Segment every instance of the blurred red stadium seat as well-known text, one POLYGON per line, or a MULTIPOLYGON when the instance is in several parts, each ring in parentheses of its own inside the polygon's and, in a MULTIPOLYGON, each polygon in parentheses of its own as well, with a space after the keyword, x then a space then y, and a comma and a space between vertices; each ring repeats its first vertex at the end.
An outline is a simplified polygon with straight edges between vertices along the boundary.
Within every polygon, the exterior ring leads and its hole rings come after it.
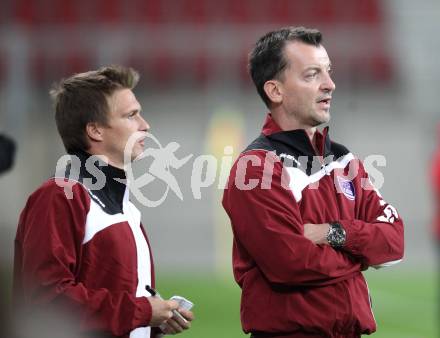
POLYGON ((23 0, 17 0, 12 2, 14 5, 13 11, 14 20, 18 23, 24 25, 29 26, 33 25, 37 23, 36 5, 35 1, 23 0))
POLYGON ((268 1, 265 2, 265 6, 261 6, 262 11, 262 15, 266 17, 269 22, 276 22, 282 25, 292 25, 295 20, 291 20, 296 17, 297 13, 294 7, 295 4, 296 3, 288 0, 280 0, 272 3, 268 1))
POLYGON ((76 24, 80 21, 78 7, 79 6, 78 1, 72 0, 65 0, 61 1, 54 1, 54 21, 65 24, 76 24))
POLYGON ((123 0, 95 0, 96 8, 94 14, 98 22, 109 24, 116 24, 121 22, 122 18, 122 12, 123 0))
POLYGON ((160 0, 154 1, 137 0, 132 2, 133 5, 132 10, 130 17, 132 21, 145 24, 156 24, 161 22, 164 20, 163 15, 162 3, 160 0))
POLYGON ((194 25, 202 25, 206 24, 207 20, 207 1, 203 0, 184 0, 182 7, 182 17, 183 21, 188 22, 194 25))
POLYGON ((335 6, 337 2, 334 0, 316 0, 308 2, 308 3, 306 20, 317 22, 324 24, 336 23, 340 19, 340 15, 344 7, 353 2, 347 2, 343 7, 339 7, 335 6))
MULTIPOLYGON (((242 33, 253 27, 272 25, 276 27, 304 25, 319 28, 333 40, 344 39, 342 45, 345 50, 336 48, 332 54, 335 59, 346 60, 338 67, 338 71, 358 81, 386 82, 393 78, 392 64, 384 35, 384 15, 383 4, 378 0, 360 0, 356 1, 330 0, 299 1, 283 0, 272 1, 268 0, 226 0, 219 2, 212 0, 126 0, 100 0, 91 2, 87 0, 16 0, 11 5, 12 21, 26 27, 47 26, 68 34, 73 24, 75 29, 92 29, 97 26, 126 29, 127 24, 137 24, 146 31, 145 41, 153 49, 160 49, 152 55, 150 48, 142 47, 135 51, 126 51, 126 60, 142 60, 142 69, 150 69, 154 79, 162 84, 188 79, 188 74, 180 71, 184 62, 195 82, 202 84, 213 79, 218 69, 228 69, 224 64, 239 64, 240 70, 237 78, 244 83, 249 83, 245 60, 252 43, 248 41, 231 40, 231 49, 218 58, 211 57, 201 46, 212 44, 217 35, 222 39, 224 34, 230 30, 242 33), (190 34, 194 32, 203 32, 195 38, 189 36, 185 46, 174 46, 177 42, 167 41, 160 47, 156 46, 164 37, 163 32, 170 33, 174 30, 182 30, 190 34), (236 52, 242 48, 247 51, 242 54, 236 52), (363 49, 369 50, 368 56, 364 55, 363 49), (136 57, 138 52, 146 57, 136 57), (205 30, 214 34, 202 34, 205 30), (81 26, 84 22, 89 26, 81 26), (171 48, 166 44, 174 44, 171 48), (347 74, 353 71, 357 74, 347 74)), ((67 51, 55 61, 51 51, 40 53, 37 46, 32 45, 32 67, 35 78, 44 81, 53 62, 64 71, 77 71, 94 64, 99 57, 97 50, 92 49, 83 57, 84 48, 79 46, 80 53, 67 51)))
POLYGON ((246 0, 239 1, 233 0, 226 0, 222 3, 224 3, 226 7, 226 17, 223 19, 227 22, 242 23, 240 24, 249 23, 251 20, 252 16, 251 12, 253 7, 252 5, 252 1, 246 0))

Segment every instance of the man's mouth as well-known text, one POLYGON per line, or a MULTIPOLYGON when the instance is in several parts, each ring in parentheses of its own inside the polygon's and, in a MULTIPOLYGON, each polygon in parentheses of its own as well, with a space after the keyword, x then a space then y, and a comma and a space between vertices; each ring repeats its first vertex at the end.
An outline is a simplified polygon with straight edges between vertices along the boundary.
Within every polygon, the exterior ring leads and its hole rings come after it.
POLYGON ((319 103, 323 102, 329 104, 330 104, 332 97, 328 96, 330 97, 326 97, 320 98, 316 101, 319 103))
POLYGON ((329 97, 322 97, 324 98, 319 98, 317 101, 317 102, 322 108, 327 109, 330 107, 331 99, 333 98, 329 97))
POLYGON ((144 137, 140 139, 139 138, 138 143, 143 146, 144 146, 144 142, 146 138, 147 137, 144 137))

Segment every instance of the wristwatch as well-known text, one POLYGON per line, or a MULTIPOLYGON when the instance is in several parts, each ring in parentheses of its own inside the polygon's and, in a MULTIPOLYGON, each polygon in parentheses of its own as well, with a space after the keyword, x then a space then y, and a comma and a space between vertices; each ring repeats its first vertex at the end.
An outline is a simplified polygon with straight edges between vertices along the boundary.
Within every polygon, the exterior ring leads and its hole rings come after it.
POLYGON ((336 222, 331 222, 329 224, 330 226, 329 230, 327 234, 327 240, 331 247, 338 248, 343 247, 346 241, 346 232, 345 230, 340 223, 336 222))

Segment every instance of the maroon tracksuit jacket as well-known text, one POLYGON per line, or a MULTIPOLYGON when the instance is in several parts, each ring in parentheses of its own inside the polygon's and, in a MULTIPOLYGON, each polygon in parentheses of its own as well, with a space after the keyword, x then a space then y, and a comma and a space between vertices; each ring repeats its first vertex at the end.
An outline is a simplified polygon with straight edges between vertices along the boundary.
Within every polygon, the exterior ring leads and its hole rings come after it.
MULTIPOLYGON (((78 171, 76 179, 82 183, 71 180, 67 181, 51 179, 47 181, 30 196, 20 218, 15 241, 14 294, 15 303, 33 311, 62 310, 67 317, 74 315, 78 336, 97 337, 127 337, 134 331, 144 330, 142 337, 150 336, 148 326, 152 311, 145 285, 154 285, 154 268, 148 240, 140 222, 140 212, 128 199, 128 187, 118 179, 125 179, 125 172, 110 165, 97 168, 106 176, 105 186, 101 189, 87 188, 86 178, 90 179, 93 175, 85 169, 84 163, 88 155, 84 153, 77 153, 82 162, 81 168, 71 168, 71 172, 78 171)), ((33 316, 36 312, 29 312, 26 316, 33 316)))
POLYGON ((282 334, 286 337, 353 337, 374 332, 376 327, 371 308, 368 288, 361 271, 371 266, 387 266, 402 259, 404 246, 402 220, 393 207, 384 201, 378 192, 374 190, 362 165, 344 146, 330 141, 327 128, 321 133, 317 132, 316 145, 319 150, 317 155, 304 130, 283 131, 278 127, 269 114, 260 136, 239 156, 232 169, 223 199, 223 205, 231 220, 234 237, 233 248, 233 266, 235 279, 242 289, 241 314, 242 325, 245 332, 282 334), (346 245, 339 251, 328 245, 316 245, 303 236, 303 225, 307 223, 319 224, 338 221, 346 230, 346 245))

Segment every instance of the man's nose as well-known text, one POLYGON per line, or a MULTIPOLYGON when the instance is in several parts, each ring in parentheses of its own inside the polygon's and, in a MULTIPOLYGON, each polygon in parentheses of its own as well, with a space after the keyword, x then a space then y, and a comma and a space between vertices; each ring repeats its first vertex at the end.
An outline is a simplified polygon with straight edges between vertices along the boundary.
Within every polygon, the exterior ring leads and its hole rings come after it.
POLYGON ((336 87, 335 84, 332 79, 329 73, 326 73, 325 79, 322 84, 321 87, 322 90, 328 92, 332 92, 334 91, 336 87))
POLYGON ((141 116, 140 115, 141 122, 140 126, 140 130, 145 131, 147 132, 150 128, 150 126, 146 120, 141 116))

